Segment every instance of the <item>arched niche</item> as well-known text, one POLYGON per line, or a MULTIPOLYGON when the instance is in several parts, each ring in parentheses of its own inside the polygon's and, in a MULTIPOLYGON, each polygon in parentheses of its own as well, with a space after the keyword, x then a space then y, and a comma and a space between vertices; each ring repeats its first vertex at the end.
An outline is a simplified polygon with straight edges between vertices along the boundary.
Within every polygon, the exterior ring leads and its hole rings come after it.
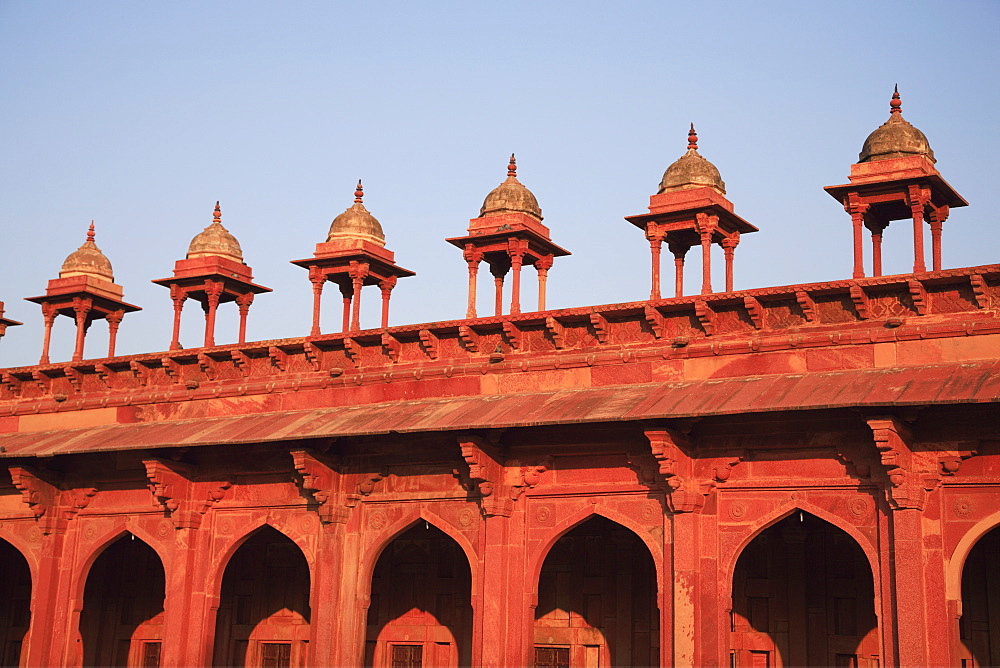
POLYGON ((31 616, 30 606, 32 581, 29 565, 22 553, 6 540, 0 539, 0 666, 15 666, 20 665, 21 652, 24 638, 29 628, 31 616))
POLYGON ((959 629, 959 660, 962 666, 972 667, 1000 665, 1000 527, 994 527, 978 539, 969 551, 962 568, 961 587, 961 616, 958 621, 959 629))
POLYGON ((107 545, 93 560, 86 577, 79 625, 84 666, 159 666, 163 635, 165 588, 165 574, 161 559, 152 547, 131 533, 126 532, 107 545))
POLYGON ((276 668, 306 665, 311 616, 310 599, 310 570, 304 554, 296 543, 269 525, 264 525, 245 538, 229 559, 223 574, 217 615, 213 663, 218 666, 271 666, 276 668))
POLYGON ((381 551, 372 572, 365 638, 365 666, 449 666, 470 665, 472 642, 471 568, 466 553, 455 539, 425 519, 419 519, 395 536, 381 551))
POLYGON ((633 531, 600 515, 592 515, 554 540, 539 570, 534 625, 534 660, 536 665, 625 666, 659 665, 660 615, 658 605, 657 571, 649 548, 633 531))
POLYGON ((803 510, 795 510, 758 533, 740 552, 733 571, 730 634, 731 663, 736 665, 859 666, 878 666, 880 653, 872 569, 868 557, 854 537, 826 520, 803 510))

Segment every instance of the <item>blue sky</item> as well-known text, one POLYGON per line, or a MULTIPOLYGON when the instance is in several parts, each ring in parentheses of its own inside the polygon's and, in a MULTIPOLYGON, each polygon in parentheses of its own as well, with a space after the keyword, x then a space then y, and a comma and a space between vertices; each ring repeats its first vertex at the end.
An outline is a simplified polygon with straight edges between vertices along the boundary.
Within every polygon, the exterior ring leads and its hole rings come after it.
MULTIPOLYGON (((39 295, 95 219, 98 244, 110 259, 128 300, 145 310, 125 317, 118 342, 120 354, 166 350, 170 337, 171 305, 167 290, 148 281, 168 276, 221 199, 224 225, 238 237, 258 283, 274 288, 250 309, 249 338, 254 341, 307 335, 312 297, 305 271, 287 261, 310 256, 334 217, 351 204, 355 180, 364 179, 367 207, 381 222, 398 263, 419 275, 401 281, 393 294, 392 325, 463 317, 467 272, 460 253, 442 239, 463 234, 486 194, 504 178, 507 155, 517 152, 520 179, 536 194, 555 242, 574 252, 550 271, 549 308, 634 301, 648 297, 648 244, 622 216, 644 212, 665 168, 685 151, 687 123, 696 122, 702 154, 719 167, 737 212, 762 230, 744 238, 736 253, 736 289, 848 278, 851 270, 850 220, 822 186, 843 183, 866 135, 886 119, 893 83, 901 88, 904 117, 928 135, 943 175, 972 205, 954 211, 943 232, 946 268, 998 262, 994 211, 1000 138, 997 127, 1000 2, 981 2, 501 2, 47 2, 0 0, 0 228, 4 261, 0 270, 0 296, 10 317, 24 322, 0 341, 0 367, 36 363, 41 345, 41 314, 22 297, 39 295)), ((894 223, 885 234, 885 273, 903 273, 912 265, 912 240, 904 223, 894 223)), ((53 362, 70 358, 73 322, 62 317, 53 335, 53 362)), ((202 336, 199 309, 189 301, 181 341, 192 348, 202 336)), ((221 309, 217 342, 236 341, 235 306, 221 309)), ((107 343, 102 322, 89 335, 87 357, 98 357, 107 343)), ((365 292, 363 326, 377 325, 377 292, 365 292)), ((324 331, 338 330, 333 287, 325 304, 324 331)), ((527 279, 524 300, 533 309, 534 281, 527 279)), ((697 287, 697 265, 692 263, 687 286, 697 287)), ((489 313, 485 279, 479 311, 489 313)))

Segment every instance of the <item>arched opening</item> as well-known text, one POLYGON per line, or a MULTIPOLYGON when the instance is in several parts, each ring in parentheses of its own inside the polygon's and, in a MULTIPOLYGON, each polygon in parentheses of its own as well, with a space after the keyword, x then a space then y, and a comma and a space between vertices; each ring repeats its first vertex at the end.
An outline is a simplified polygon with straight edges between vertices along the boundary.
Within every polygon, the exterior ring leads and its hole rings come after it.
POLYGON ((761 532, 741 553, 733 574, 733 603, 731 619, 731 652, 735 666, 879 666, 879 650, 873 579, 870 565, 862 549, 850 535, 829 523, 805 511, 797 511, 761 532))
POLYGON ((19 666, 22 642, 28 630, 30 619, 31 576, 28 563, 20 552, 8 542, 0 539, 0 659, 4 666, 19 666))
POLYGON ((535 666, 659 666, 659 615, 655 564, 647 546, 632 531, 604 517, 594 516, 570 530, 553 545, 542 566, 538 583, 538 600, 534 626, 535 666))
POLYGON ((460 546, 449 536, 426 521, 422 520, 390 542, 379 558, 373 572, 366 634, 365 665, 401 667, 470 665, 472 637, 471 571, 466 557, 460 546))
POLYGON ((310 590, 310 576, 308 564, 299 547, 287 537, 271 527, 265 526, 249 537, 234 553, 224 572, 216 628, 214 662, 216 666, 241 666, 267 668, 280 668, 306 665, 311 613, 309 602, 310 590))
POLYGON ((158 554, 148 545, 131 534, 125 534, 108 546, 95 561, 87 577, 79 626, 82 641, 85 666, 159 666, 164 616, 165 582, 164 570, 158 554))
POLYGON ((961 662, 963 668, 1000 665, 1000 526, 990 531, 977 542, 968 555, 962 571, 962 615, 959 621, 961 662))

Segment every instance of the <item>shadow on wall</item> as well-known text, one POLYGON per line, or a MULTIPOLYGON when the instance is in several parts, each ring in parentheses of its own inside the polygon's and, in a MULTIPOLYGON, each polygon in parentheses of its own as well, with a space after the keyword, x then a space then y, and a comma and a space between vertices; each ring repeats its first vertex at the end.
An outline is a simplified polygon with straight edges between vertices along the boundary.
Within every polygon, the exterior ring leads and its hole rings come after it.
POLYGON ((368 611, 365 657, 365 666, 454 666, 471 664, 472 633, 471 572, 466 556, 459 545, 450 537, 424 520, 419 520, 416 524, 393 540, 380 555, 373 573, 370 604, 368 611))
POLYGON ((846 533, 822 519, 803 511, 796 512, 764 530, 743 551, 734 570, 731 651, 738 665, 879 666, 879 645, 874 603, 874 584, 870 566, 860 546, 846 533))
POLYGON ((287 537, 271 527, 264 526, 251 535, 235 552, 224 572, 216 629, 214 664, 220 666, 304 666, 309 638, 311 612, 309 607, 310 579, 308 564, 299 547, 287 537))
POLYGON ((659 665, 659 616, 655 565, 647 547, 632 531, 603 517, 595 516, 572 528, 555 543, 543 563, 538 582, 538 604, 535 617, 535 664, 541 666, 585 665, 636 666, 659 665))

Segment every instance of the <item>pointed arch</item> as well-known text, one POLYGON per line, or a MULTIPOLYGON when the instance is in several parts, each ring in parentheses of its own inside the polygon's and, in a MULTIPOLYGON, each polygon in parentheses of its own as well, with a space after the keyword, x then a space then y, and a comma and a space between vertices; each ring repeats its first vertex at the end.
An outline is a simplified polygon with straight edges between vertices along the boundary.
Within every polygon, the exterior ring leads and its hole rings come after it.
POLYGON ((30 563, 23 552, 11 542, 0 538, 0 616, 0 665, 20 666, 23 653, 24 640, 28 635, 32 617, 32 602, 36 587, 30 563))
POLYGON ((880 609, 880 594, 881 590, 879 556, 875 548, 863 533, 840 517, 816 505, 800 499, 783 505, 752 524, 735 548, 730 551, 727 561, 719 565, 723 583, 720 594, 724 600, 732 596, 732 580, 736 565, 740 556, 749 544, 766 530, 797 511, 807 512, 839 529, 853 538, 865 555, 874 579, 876 602, 877 609, 880 609))
POLYGON ((957 544, 947 562, 946 579, 946 597, 950 600, 960 600, 962 579, 964 567, 970 553, 977 543, 988 533, 1000 525, 1000 510, 987 516, 971 527, 962 537, 957 544))
POLYGON ((131 535, 142 542, 156 554, 166 575, 170 557, 163 547, 149 532, 138 526, 120 524, 96 537, 90 549, 83 555, 79 562, 80 566, 76 571, 71 582, 71 590, 78 599, 82 600, 87 579, 94 564, 108 548, 126 535, 131 535))
POLYGON ((82 603, 76 625, 82 645, 84 665, 120 665, 159 662, 166 598, 166 570, 163 558, 154 545, 141 537, 129 526, 108 533, 88 555, 79 574, 82 603))
POLYGON ((32 583, 38 582, 38 568, 39 568, 35 554, 28 547, 27 543, 20 537, 7 532, 0 528, 0 540, 8 543, 24 558, 28 566, 31 576, 32 583))
POLYGON ((265 527, 269 527, 294 543, 299 549, 308 566, 311 579, 315 575, 315 556, 310 546, 302 540, 302 536, 290 531, 285 527, 277 525, 266 517, 259 517, 248 523, 243 533, 236 535, 227 542, 222 550, 216 549, 213 553, 211 568, 212 578, 208 588, 209 595, 214 598, 218 596, 221 589, 223 575, 234 554, 241 548, 246 541, 265 527))
POLYGON ((398 519, 373 536, 371 541, 363 548, 359 580, 364 589, 358 592, 362 596, 370 596, 371 579, 379 559, 386 548, 396 539, 421 521, 425 521, 441 531, 455 541, 466 557, 471 575, 472 591, 477 591, 480 576, 479 567, 479 557, 471 541, 459 530, 439 515, 424 507, 409 510, 398 519))
POLYGON ((550 550, 561 537, 591 518, 597 516, 603 517, 631 531, 649 550, 656 568, 658 586, 662 591, 664 579, 662 547, 654 541, 645 529, 626 516, 614 510, 596 506, 589 504, 556 524, 551 531, 528 558, 529 569, 528 574, 529 582, 537 582, 544 562, 550 550))
POLYGON ((211 585, 210 601, 214 599, 212 625, 213 665, 304 665, 307 659, 312 619, 313 571, 305 552, 295 539, 269 522, 260 522, 255 527, 236 538, 225 553, 217 579, 211 585))

